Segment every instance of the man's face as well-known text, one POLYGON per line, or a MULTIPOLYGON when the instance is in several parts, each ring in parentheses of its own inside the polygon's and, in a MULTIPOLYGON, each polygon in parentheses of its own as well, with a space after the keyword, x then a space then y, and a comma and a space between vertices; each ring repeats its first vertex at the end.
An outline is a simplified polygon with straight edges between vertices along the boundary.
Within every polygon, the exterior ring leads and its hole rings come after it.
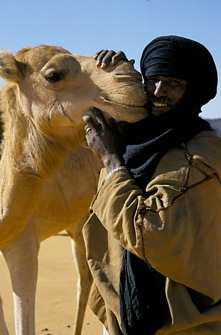
POLYGON ((186 86, 186 81, 182 79, 175 78, 163 76, 152 76, 146 78, 145 82, 145 86, 147 94, 148 100, 148 106, 150 111, 152 115, 160 115, 161 113, 165 113, 169 111, 174 108, 185 92, 186 86))

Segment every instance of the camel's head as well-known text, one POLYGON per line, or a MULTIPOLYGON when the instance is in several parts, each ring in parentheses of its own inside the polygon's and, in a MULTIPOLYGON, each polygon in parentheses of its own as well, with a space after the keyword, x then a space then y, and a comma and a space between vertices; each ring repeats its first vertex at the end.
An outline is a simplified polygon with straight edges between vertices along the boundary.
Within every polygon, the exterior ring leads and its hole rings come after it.
POLYGON ((0 76, 5 79, 6 83, 3 89, 3 101, 8 94, 9 99, 14 101, 13 105, 3 108, 8 110, 16 105, 19 110, 43 131, 56 132, 65 132, 65 129, 83 128, 82 116, 94 107, 102 110, 107 118, 109 117, 130 122, 135 122, 147 116, 147 110, 143 107, 146 102, 146 95, 143 88, 140 75, 129 62, 120 62, 116 67, 110 67, 106 70, 96 67, 95 60, 91 57, 86 57, 74 55, 68 51, 60 47, 46 46, 38 46, 40 47, 22 49, 15 55, 4 51, 0 52, 0 76))

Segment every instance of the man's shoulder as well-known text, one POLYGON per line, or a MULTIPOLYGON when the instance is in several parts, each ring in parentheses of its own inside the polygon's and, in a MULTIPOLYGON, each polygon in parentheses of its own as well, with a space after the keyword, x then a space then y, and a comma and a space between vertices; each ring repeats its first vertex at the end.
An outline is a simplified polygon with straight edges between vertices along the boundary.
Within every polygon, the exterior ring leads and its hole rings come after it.
POLYGON ((188 166, 189 157, 195 161, 199 163, 206 164, 207 166, 221 174, 221 139, 215 132, 209 131, 203 131, 196 135, 186 142, 181 143, 181 144, 170 149, 162 158, 158 166, 158 171, 159 169, 168 170, 166 169, 176 171, 188 166))
POLYGON ((205 166, 205 164, 209 167, 215 171, 221 176, 221 137, 220 137, 215 133, 217 132, 209 131, 204 131, 202 132, 201 132, 195 136, 185 144, 186 148, 188 154, 192 156, 194 160, 201 161, 205 166))
POLYGON ((213 153, 217 152, 218 153, 221 159, 221 137, 219 137, 215 131, 202 131, 193 137, 185 144, 187 148, 197 154, 197 153, 201 152, 205 154, 206 152, 211 153, 212 149, 213 153))

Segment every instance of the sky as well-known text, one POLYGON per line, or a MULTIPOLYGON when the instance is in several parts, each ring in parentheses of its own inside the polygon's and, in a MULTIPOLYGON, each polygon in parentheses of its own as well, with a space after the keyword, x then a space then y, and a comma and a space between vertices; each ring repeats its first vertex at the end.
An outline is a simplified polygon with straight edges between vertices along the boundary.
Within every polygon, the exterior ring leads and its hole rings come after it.
MULTIPOLYGON (((153 38, 164 35, 177 35, 196 40, 206 46, 212 54, 216 64, 219 76, 221 76, 221 0, 99 0, 0 0, 1 17, 0 24, 0 49, 8 50, 14 53, 22 48, 37 46, 42 44, 62 46, 72 53, 87 56, 93 56, 98 50, 105 49, 120 50, 124 51, 129 59, 135 59, 135 68, 140 71, 139 62, 141 54, 144 48, 153 38)), ((221 118, 221 85, 218 85, 218 95, 203 108, 202 117, 209 119, 221 118)))

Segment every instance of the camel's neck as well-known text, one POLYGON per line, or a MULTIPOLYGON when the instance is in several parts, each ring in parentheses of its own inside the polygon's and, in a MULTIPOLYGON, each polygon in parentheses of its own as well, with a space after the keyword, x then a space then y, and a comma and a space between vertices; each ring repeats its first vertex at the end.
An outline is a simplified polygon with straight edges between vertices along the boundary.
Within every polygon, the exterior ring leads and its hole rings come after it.
POLYGON ((19 120, 9 120, 5 126, 4 137, 2 147, 2 155, 0 163, 0 173, 1 177, 0 184, 0 248, 4 247, 8 242, 9 237, 11 239, 21 232, 28 223, 37 204, 43 183, 47 177, 57 170, 64 160, 65 150, 52 138, 48 138, 38 131, 29 123, 19 120))
POLYGON ((35 176, 39 178, 47 178, 48 175, 53 173, 62 163, 66 154, 66 150, 61 143, 50 135, 46 135, 39 127, 37 128, 30 120, 22 119, 12 121, 10 120, 5 126, 3 141, 2 158, 1 170, 10 168, 15 174, 17 173, 28 176, 31 178, 35 176), (4 164, 7 160, 8 164, 4 164))

